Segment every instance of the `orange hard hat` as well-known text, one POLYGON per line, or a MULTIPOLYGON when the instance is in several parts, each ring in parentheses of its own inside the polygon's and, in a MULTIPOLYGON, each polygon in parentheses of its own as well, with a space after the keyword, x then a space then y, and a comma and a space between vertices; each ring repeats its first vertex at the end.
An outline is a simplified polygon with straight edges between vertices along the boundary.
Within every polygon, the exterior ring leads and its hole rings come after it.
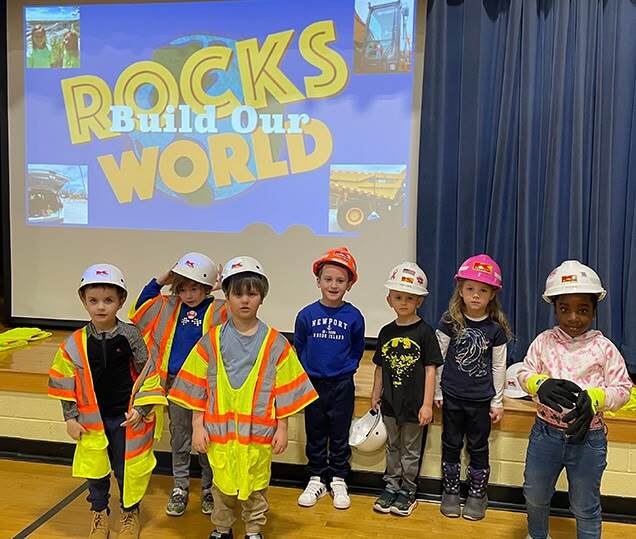
POLYGON ((358 278, 356 260, 346 247, 337 247, 328 251, 320 258, 314 262, 312 267, 314 275, 318 276, 322 266, 327 263, 341 266, 349 271, 351 278, 351 284, 354 284, 358 278))

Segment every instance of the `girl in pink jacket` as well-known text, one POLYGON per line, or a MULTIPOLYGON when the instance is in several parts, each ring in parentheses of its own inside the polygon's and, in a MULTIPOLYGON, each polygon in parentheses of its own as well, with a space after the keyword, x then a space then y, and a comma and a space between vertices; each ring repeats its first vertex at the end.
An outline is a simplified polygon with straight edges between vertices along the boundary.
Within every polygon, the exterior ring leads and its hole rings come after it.
POLYGON ((600 483, 606 465, 607 440, 602 411, 619 409, 629 398, 631 383, 623 357, 614 344, 599 331, 590 328, 596 314, 597 303, 605 297, 606 293, 597 274, 590 268, 574 260, 561 263, 547 278, 543 299, 554 305, 558 326, 543 332, 531 344, 517 379, 537 404, 537 417, 529 438, 523 488, 527 506, 529 539, 546 539, 549 535, 549 509, 556 482, 563 468, 567 471, 569 490, 570 509, 576 518, 577 538, 601 538, 600 483))

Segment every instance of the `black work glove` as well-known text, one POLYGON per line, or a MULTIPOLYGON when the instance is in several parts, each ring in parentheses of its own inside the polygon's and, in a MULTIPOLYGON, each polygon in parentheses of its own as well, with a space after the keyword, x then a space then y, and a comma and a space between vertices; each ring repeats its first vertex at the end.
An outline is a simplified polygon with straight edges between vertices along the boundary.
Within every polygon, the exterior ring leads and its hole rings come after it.
POLYGON ((587 391, 581 391, 576 402, 575 408, 563 417, 563 422, 570 424, 565 430, 565 434, 569 442, 573 444, 580 444, 584 443, 592 421, 595 415, 590 397, 587 391))
POLYGON ((576 384, 568 380, 560 379, 548 378, 541 383, 537 391, 537 395, 539 402, 551 408, 557 412, 562 412, 564 408, 573 408, 577 400, 577 395, 583 390, 576 384))

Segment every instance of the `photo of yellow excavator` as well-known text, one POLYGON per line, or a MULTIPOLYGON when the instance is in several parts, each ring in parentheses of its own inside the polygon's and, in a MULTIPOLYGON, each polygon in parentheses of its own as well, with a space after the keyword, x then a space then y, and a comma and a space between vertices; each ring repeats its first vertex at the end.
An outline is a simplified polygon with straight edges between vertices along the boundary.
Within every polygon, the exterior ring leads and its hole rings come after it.
POLYGON ((356 9, 354 20, 354 73, 390 73, 409 72, 411 65, 412 41, 411 39, 412 23, 411 17, 412 9, 412 0, 408 1, 400 0, 388 2, 368 2, 360 0, 355 5, 356 9))

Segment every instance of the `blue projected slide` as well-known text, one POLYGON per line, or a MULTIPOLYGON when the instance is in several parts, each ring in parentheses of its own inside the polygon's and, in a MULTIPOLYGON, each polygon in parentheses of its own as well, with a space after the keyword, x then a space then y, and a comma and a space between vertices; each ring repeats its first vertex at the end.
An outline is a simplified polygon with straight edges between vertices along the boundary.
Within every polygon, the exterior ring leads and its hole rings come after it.
POLYGON ((26 136, 25 195, 28 225, 187 231, 239 232, 252 223, 264 223, 280 234, 299 224, 322 236, 363 234, 369 225, 402 228, 407 226, 414 76, 413 71, 414 1, 325 0, 311 3, 311 9, 296 0, 242 0, 232 1, 27 7, 24 12, 26 136))

